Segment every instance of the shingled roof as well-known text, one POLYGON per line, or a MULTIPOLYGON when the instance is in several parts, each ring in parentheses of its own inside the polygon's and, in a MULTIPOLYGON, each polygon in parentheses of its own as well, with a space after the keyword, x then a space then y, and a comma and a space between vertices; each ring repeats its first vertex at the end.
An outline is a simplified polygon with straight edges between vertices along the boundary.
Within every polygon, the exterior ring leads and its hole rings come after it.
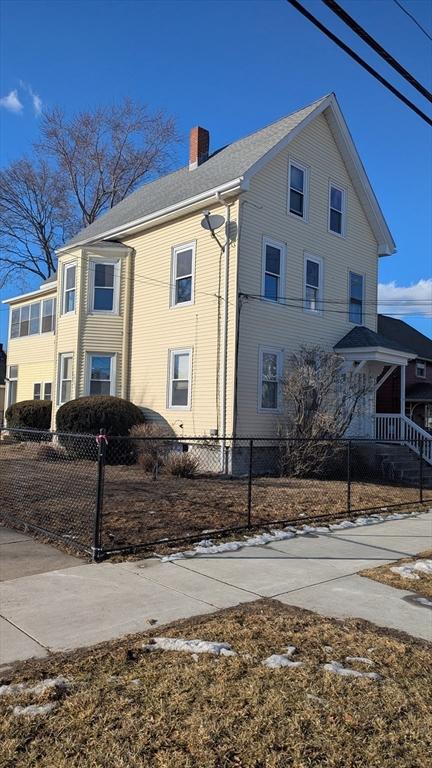
POLYGON ((375 332, 364 326, 356 326, 337 343, 334 347, 335 350, 340 349, 362 348, 369 347, 381 347, 387 349, 391 349, 408 353, 413 353, 413 350, 401 343, 387 338, 383 334, 375 332))
POLYGON ((405 346, 416 353, 419 358, 430 360, 432 361, 432 339, 426 336, 401 319, 394 318, 379 314, 378 317, 378 331, 388 338, 405 346))
POLYGON ((376 199, 334 94, 329 94, 301 109, 211 154, 207 160, 191 170, 187 166, 156 180, 145 184, 81 231, 60 249, 59 253, 74 246, 97 242, 99 240, 113 240, 126 231, 141 229, 155 218, 191 204, 211 196, 237 183, 238 191, 247 189, 247 184, 252 175, 288 143, 314 117, 324 112, 356 189, 378 243, 380 256, 395 252, 395 244, 376 199))

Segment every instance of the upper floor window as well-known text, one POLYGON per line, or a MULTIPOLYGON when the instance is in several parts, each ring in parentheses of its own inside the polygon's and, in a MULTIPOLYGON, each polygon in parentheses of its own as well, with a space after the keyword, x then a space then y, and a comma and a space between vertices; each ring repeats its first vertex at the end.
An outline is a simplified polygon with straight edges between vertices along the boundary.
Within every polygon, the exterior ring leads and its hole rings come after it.
POLYGON ((55 299, 48 299, 41 302, 37 302, 17 308, 11 309, 10 339, 43 333, 49 331, 54 330, 55 320, 55 299), (41 303, 42 305, 42 319, 41 316, 41 303))
POLYGON ((90 278, 89 282, 91 299, 90 304, 90 309, 92 312, 113 313, 118 313, 119 273, 120 261, 103 261, 94 259, 90 261, 89 265, 90 273, 90 278))
POLYGON ((65 353, 60 355, 59 360, 59 405, 67 402, 71 399, 72 391, 72 380, 73 358, 72 353, 65 353))
POLYGON ((172 297, 171 302, 172 306, 190 304, 194 302, 194 271, 195 249, 195 243, 180 246, 173 248, 172 265, 172 297))
POLYGON ((285 246, 281 243, 276 242, 269 239, 264 239, 263 244, 263 263, 262 286, 262 293, 265 298, 274 301, 278 301, 284 295, 283 285, 284 281, 285 255, 285 246))
POLYGON ((90 395, 111 395, 115 394, 115 354, 88 354, 88 391, 90 395))
POLYGON ((350 322, 361 325, 363 322, 364 284, 364 279, 362 275, 351 272, 349 274, 349 318, 350 322))
POLYGON ((290 160, 289 165, 289 212, 305 220, 307 212, 307 198, 308 176, 308 169, 296 162, 290 160))
POLYGON ((314 312, 318 312, 322 310, 322 296, 323 274, 323 266, 321 258, 305 255, 304 274, 304 307, 307 311, 314 312))
POLYGON ((170 408, 186 409, 190 407, 191 397, 191 361, 192 353, 190 349, 182 350, 171 350, 170 354, 169 369, 169 384, 168 403, 170 408))
POLYGON ((339 235, 344 236, 345 232, 346 191, 338 187, 331 183, 329 187, 329 219, 328 223, 329 229, 332 232, 339 235))
POLYGON ((281 375, 282 361, 282 351, 271 348, 261 348, 259 356, 259 406, 260 410, 273 411, 278 411, 280 404, 280 387, 279 383, 281 375))
POLYGON ((76 294, 76 264, 72 263, 64 264, 63 273, 63 314, 66 314, 75 312, 76 294))
POLYGON ((415 370, 416 372, 416 376, 422 378, 426 378, 426 362, 417 359, 416 364, 415 370))

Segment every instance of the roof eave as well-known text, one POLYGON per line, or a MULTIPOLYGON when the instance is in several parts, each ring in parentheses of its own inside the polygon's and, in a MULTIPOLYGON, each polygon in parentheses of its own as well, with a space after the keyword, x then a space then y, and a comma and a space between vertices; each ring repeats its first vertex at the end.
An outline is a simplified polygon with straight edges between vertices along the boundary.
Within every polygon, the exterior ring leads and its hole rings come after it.
POLYGON ((225 197, 234 196, 248 189, 248 183, 243 177, 239 177, 195 196, 163 209, 158 210, 136 220, 104 232, 96 236, 86 238, 72 244, 64 246, 55 252, 59 255, 96 242, 106 240, 115 237, 134 234, 134 233, 178 217, 201 207, 205 203, 217 201, 219 197, 225 197))
POLYGON ((52 282, 51 284, 45 285, 40 286, 40 288, 30 292, 4 300, 2 300, 2 304, 9 304, 14 303, 31 298, 35 298, 41 295, 43 295, 52 291, 57 291, 57 282, 52 282))

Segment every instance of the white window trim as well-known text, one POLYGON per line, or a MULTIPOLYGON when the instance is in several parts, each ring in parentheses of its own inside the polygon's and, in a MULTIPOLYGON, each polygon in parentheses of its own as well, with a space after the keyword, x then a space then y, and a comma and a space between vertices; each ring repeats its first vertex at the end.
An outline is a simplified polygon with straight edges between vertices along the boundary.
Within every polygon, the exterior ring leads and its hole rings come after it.
POLYGON ((416 360, 415 365, 415 374, 417 378, 425 379, 427 371, 426 370, 426 361, 420 360, 416 360), (423 373, 417 373, 420 365, 423 369, 423 373))
POLYGON ((103 357, 110 358, 111 362, 110 373, 110 395, 115 396, 116 392, 116 382, 117 360, 117 353, 91 351, 86 353, 86 366, 85 389, 86 395, 90 396, 91 368, 91 357, 103 357))
POLYGON ((36 398, 35 397, 35 387, 37 386, 41 387, 40 388, 39 400, 42 400, 43 388, 43 383, 41 382, 34 382, 33 385, 33 399, 38 399, 36 398))
POLYGON ((262 243, 262 257, 261 280, 261 294, 264 300, 272 304, 277 304, 281 302, 281 300, 285 298, 286 254, 287 250, 286 243, 278 241, 264 235, 262 243), (265 296, 265 285, 266 263, 266 246, 268 245, 280 249, 281 256, 280 259, 280 268, 279 285, 280 289, 279 293, 281 294, 276 301, 265 296))
POLYGON ((309 199, 310 177, 310 167, 298 161, 293 157, 289 157, 288 162, 288 179, 287 202, 287 211, 288 215, 299 221, 303 221, 307 223, 309 219, 309 199), (294 166, 304 172, 304 189, 303 194, 304 196, 303 217, 290 211, 290 189, 291 167, 294 166))
POLYGON ((40 334, 55 333, 56 327, 57 303, 56 296, 51 296, 53 297, 48 297, 42 300, 41 300, 40 323, 40 334), (48 301, 53 301, 53 310, 54 310, 52 315, 46 315, 53 318, 53 328, 48 331, 42 331, 43 311, 43 305, 48 301))
POLYGON ((5 412, 10 405, 11 405, 10 400, 10 382, 16 382, 18 392, 18 386, 19 366, 15 364, 9 365, 7 367, 6 391, 5 392, 5 412), (17 368, 17 373, 15 377, 11 377, 11 373, 10 370, 13 366, 17 368))
POLYGON ((259 413, 268 414, 273 414, 280 413, 282 409, 280 380, 281 380, 283 373, 283 361, 284 351, 283 349, 266 345, 260 345, 258 349, 258 405, 257 409, 259 413), (277 354, 277 376, 278 380, 277 395, 277 408, 266 408, 262 406, 262 395, 263 391, 262 384, 262 373, 263 357, 264 353, 277 354))
POLYGON ((168 376, 167 399, 167 408, 171 410, 186 411, 191 410, 192 396, 192 370, 193 360, 192 362, 193 350, 192 346, 187 348, 175 348, 169 349, 168 358, 168 376), (189 384, 188 389, 188 402, 186 406, 174 405, 172 403, 172 387, 174 364, 174 356, 178 354, 185 354, 189 354, 189 363, 188 380, 189 384))
POLYGON ((45 397, 46 391, 46 386, 49 385, 51 386, 51 392, 50 396, 49 401, 52 401, 53 387, 52 382, 44 381, 42 384, 43 400, 47 400, 46 395, 45 397))
MULTIPOLYGON (((55 333, 56 319, 56 311, 53 316, 54 319, 53 324, 54 326, 52 330, 48 331, 43 331, 42 328, 43 306, 45 302, 51 300, 56 301, 56 297, 48 297, 48 298, 22 305, 18 307, 11 307, 9 314, 9 319, 8 340, 14 342, 20 339, 26 339, 31 336, 43 335, 49 333, 55 333), (36 304, 40 304, 39 317, 39 328, 37 332, 21 336, 20 335, 13 337, 11 336, 12 324, 12 314, 15 310, 19 312, 19 328, 21 323, 21 310, 27 306, 30 308, 36 304)), ((31 309, 29 309, 29 328, 30 326, 30 319, 31 309)))
POLYGON ((172 248, 171 259, 171 273, 170 308, 174 309, 193 305, 195 302, 195 273, 196 251, 196 241, 193 241, 177 245, 172 248), (176 302, 176 276, 177 254, 186 250, 192 250, 191 279, 191 300, 187 302, 176 302))
POLYGON ((120 290, 121 268, 121 258, 116 258, 102 257, 92 256, 88 262, 88 313, 98 315, 119 315, 119 302, 120 290), (113 306, 112 310, 103 310, 95 309, 94 304, 95 276, 95 264, 114 266, 113 306))
POLYGON ((62 379, 63 367, 62 363, 65 358, 70 358, 72 362, 71 369, 71 399, 73 399, 74 375, 74 357, 73 353, 68 352, 59 354, 58 367, 59 376, 58 377, 58 391, 57 395, 58 399, 58 405, 63 405, 64 403, 70 401, 62 401, 61 396, 63 377, 62 379))
MULTIPOLYGON (((78 269, 76 261, 69 261, 71 262, 64 263, 62 269, 62 281, 61 304, 61 315, 71 315, 76 314, 77 302, 77 277, 78 269), (66 301, 65 303, 66 293, 66 279, 67 271, 75 266, 75 288, 74 286, 75 294, 74 309, 67 311, 65 309, 66 301)), ((67 289, 70 291, 71 289, 67 289)))
POLYGON ((329 178, 328 191, 328 220, 327 224, 329 233, 343 239, 346 239, 347 206, 347 192, 346 188, 337 183, 330 179, 329 178), (342 196, 342 229, 341 233, 336 232, 330 228, 331 196, 331 189, 332 187, 341 192, 342 196))
POLYGON ((365 319, 365 306, 366 284, 366 278, 365 273, 358 272, 353 269, 349 269, 348 272, 348 321, 351 325, 356 326, 364 325, 365 319), (355 322, 350 319, 351 299, 351 282, 350 278, 351 274, 357 275, 362 277, 362 315, 360 324, 355 322))
POLYGON ((313 315, 323 315, 324 276, 324 262, 322 258, 305 251, 304 256, 303 290, 303 309, 305 313, 313 315), (311 261, 317 263, 319 266, 319 273, 318 296, 317 300, 318 308, 316 309, 311 309, 306 306, 306 291, 307 261, 311 261))

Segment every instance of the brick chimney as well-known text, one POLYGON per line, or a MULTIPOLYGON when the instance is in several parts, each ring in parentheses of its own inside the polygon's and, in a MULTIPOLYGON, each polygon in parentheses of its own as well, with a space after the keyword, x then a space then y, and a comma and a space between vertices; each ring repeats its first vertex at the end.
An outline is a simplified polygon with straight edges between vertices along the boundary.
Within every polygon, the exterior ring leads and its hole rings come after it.
POLYGON ((190 134, 189 166, 189 171, 196 168, 208 159, 209 153, 209 140, 210 142, 209 132, 203 128, 198 126, 191 129, 190 134))

